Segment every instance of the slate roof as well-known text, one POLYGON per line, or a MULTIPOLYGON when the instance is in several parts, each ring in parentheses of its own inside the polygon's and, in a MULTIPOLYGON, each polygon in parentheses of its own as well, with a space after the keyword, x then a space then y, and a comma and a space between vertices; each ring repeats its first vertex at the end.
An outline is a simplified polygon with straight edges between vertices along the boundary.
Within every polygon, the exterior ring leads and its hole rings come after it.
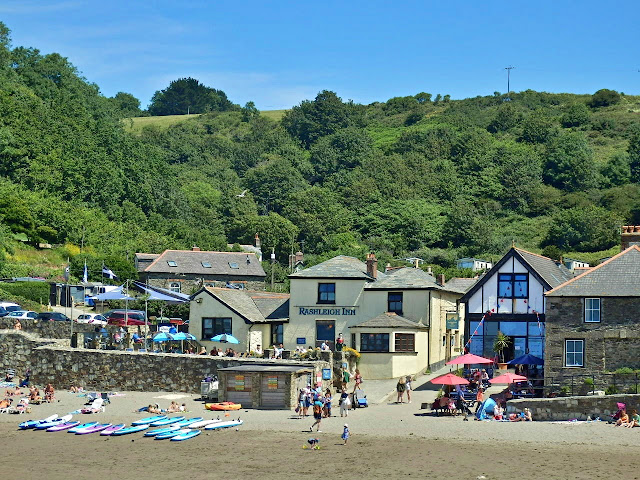
POLYGON ((546 293, 547 296, 554 297, 615 297, 640 296, 640 246, 631 246, 626 250, 546 293))
POLYGON ((242 290, 212 287, 205 287, 191 297, 193 298, 201 292, 205 291, 242 317, 247 321, 251 323, 268 323, 275 320, 287 321, 289 317, 289 295, 264 292, 250 292, 242 290))
POLYGON ((429 328, 424 325, 401 316, 394 313, 387 312, 352 326, 348 328, 397 328, 421 330, 426 330, 429 328))
POLYGON ((454 291, 461 293, 464 293, 470 289, 478 280, 478 278, 466 278, 454 277, 445 283, 445 288, 449 290, 454 291))
POLYGON ((209 275, 226 275, 238 279, 245 277, 267 277, 261 264, 253 253, 241 252, 223 252, 180 250, 166 250, 142 271, 146 273, 163 273, 209 275), (168 261, 176 262, 176 267, 169 266, 168 261), (203 262, 211 264, 211 268, 202 266, 203 262), (232 268, 229 264, 237 264, 237 268, 232 268))
POLYGON ((516 248, 514 250, 544 279, 551 288, 554 288, 559 285, 570 280, 574 277, 570 270, 566 268, 563 264, 558 265, 555 261, 549 258, 520 249, 516 248))
POLYGON ((383 277, 379 278, 374 282, 365 285, 366 289, 420 289, 442 289, 444 288, 437 284, 433 276, 422 270, 411 267, 404 267, 388 271, 383 277))
MULTIPOLYGON (((374 280, 367 273, 367 268, 365 263, 353 257, 340 255, 332 258, 314 266, 289 275, 289 278, 334 278, 353 279, 374 280)), ((381 279, 385 277, 384 273, 378 271, 377 278, 381 279)))

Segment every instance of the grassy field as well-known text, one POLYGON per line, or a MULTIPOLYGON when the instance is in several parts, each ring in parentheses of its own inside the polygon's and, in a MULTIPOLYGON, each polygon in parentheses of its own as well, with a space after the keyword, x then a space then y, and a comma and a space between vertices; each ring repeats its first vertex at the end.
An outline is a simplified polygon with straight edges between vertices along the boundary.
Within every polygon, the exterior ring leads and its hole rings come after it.
POLYGON ((287 111, 288 110, 272 110, 268 111, 261 111, 261 115, 276 121, 279 121, 284 115, 287 111))

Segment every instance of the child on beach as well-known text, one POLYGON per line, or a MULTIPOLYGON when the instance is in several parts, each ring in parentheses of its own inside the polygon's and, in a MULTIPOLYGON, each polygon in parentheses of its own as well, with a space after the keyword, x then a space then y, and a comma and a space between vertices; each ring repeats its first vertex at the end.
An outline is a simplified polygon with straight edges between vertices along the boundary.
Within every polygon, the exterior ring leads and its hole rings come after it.
POLYGON ((629 422, 629 417, 626 411, 626 409, 622 409, 620 413, 620 417, 617 421, 615 425, 618 426, 626 426, 629 422))
POLYGON ((322 417, 323 402, 320 398, 314 402, 313 410, 313 414, 315 421, 311 427, 310 426, 310 431, 313 431, 313 427, 317 425, 317 432, 321 432, 320 428, 322 417))
POLYGON ((631 415, 629 419, 629 422, 625 425, 623 426, 630 428, 636 427, 640 426, 640 413, 639 415, 637 411, 638 410, 634 409, 631 411, 631 415))
POLYGON ((311 449, 317 450, 319 449, 319 445, 318 445, 320 440, 317 438, 309 438, 308 441, 309 444, 311 449))
POLYGON ((344 424, 344 427, 343 432, 341 436, 344 442, 344 445, 346 445, 349 437, 350 433, 348 426, 348 424, 344 424))

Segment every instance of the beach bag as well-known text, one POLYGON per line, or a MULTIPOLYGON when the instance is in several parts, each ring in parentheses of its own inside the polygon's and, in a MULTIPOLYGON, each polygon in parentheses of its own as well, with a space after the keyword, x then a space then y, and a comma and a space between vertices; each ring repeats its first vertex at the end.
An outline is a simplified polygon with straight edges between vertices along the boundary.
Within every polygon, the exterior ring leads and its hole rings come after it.
POLYGON ((300 412, 300 408, 298 405, 295 409, 295 413, 299 413, 300 412))

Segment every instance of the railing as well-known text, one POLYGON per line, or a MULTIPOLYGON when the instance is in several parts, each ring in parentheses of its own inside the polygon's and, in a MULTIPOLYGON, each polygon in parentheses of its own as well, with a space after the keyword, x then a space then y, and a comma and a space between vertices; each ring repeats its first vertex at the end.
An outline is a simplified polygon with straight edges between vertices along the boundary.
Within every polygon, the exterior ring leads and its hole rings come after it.
POLYGON ((640 392, 640 379, 638 373, 603 373, 596 375, 569 375, 545 377, 545 392, 546 396, 570 395, 579 395, 594 394, 595 391, 605 391, 606 394, 625 393, 636 394, 640 392))

